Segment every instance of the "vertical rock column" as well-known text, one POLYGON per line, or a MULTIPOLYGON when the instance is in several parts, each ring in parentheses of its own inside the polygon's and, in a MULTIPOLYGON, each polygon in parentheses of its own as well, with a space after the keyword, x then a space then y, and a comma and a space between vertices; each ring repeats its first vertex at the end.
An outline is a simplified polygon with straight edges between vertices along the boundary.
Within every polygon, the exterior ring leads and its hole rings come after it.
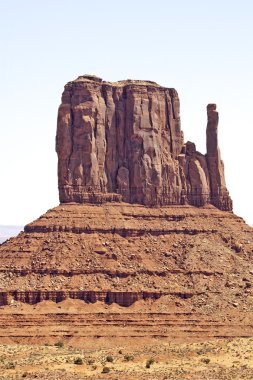
POLYGON ((207 124, 206 137, 207 151, 206 158, 208 167, 210 182, 210 199, 212 204, 218 208, 222 210, 232 210, 232 201, 230 197, 226 186, 224 172, 224 165, 222 161, 218 144, 218 126, 219 116, 216 110, 216 104, 207 104, 207 117, 208 121, 207 124))

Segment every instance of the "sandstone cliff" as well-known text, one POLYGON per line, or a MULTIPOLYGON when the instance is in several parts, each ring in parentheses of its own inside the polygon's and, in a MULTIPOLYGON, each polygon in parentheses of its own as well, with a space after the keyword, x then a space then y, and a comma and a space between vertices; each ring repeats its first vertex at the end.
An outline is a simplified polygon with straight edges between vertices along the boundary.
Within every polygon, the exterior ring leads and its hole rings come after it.
POLYGON ((85 75, 66 85, 62 97, 62 103, 59 107, 56 146, 58 157, 58 177, 60 202, 97 203, 108 201, 122 201, 150 206, 156 205, 187 204, 201 206, 210 203, 223 210, 232 210, 232 203, 225 185, 223 164, 220 158, 217 136, 218 116, 215 105, 208 105, 207 144, 207 154, 203 155, 196 151, 195 144, 188 142, 184 143, 180 122, 179 99, 175 89, 165 88, 149 81, 136 81, 130 80, 113 83, 105 82, 100 78, 85 75))

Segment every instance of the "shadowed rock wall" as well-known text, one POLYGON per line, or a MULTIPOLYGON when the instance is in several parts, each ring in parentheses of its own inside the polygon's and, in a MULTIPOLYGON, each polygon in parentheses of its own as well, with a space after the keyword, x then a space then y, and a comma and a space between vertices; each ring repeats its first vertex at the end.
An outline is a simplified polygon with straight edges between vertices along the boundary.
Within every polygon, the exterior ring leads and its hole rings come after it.
POLYGON ((225 185, 223 164, 221 160, 217 140, 218 114, 213 104, 208 107, 207 144, 207 156, 200 154, 193 143, 184 144, 183 135, 181 131, 178 94, 174 89, 164 88, 153 82, 128 80, 114 83, 105 82, 95 76, 82 76, 66 85, 62 97, 62 103, 59 108, 56 142, 56 149, 58 156, 58 178, 60 202, 97 203, 122 200, 126 202, 143 204, 149 206, 179 204, 189 204, 200 206, 210 203, 223 210, 232 210, 232 203, 225 185))

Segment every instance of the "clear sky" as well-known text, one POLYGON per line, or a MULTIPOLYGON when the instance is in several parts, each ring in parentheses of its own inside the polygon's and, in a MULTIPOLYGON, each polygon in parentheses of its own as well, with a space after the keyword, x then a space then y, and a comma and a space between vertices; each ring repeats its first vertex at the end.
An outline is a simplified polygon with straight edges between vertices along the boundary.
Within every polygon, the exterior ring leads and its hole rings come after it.
POLYGON ((222 157, 224 161, 227 185, 234 203, 234 211, 249 223, 253 224, 253 200, 252 196, 253 182, 252 168, 253 120, 253 0, 212 0, 138 0, 118 1, 55 0, 0 0, 0 102, 1 106, 0 141, 1 184, 0 189, 0 224, 26 224, 58 204, 57 177, 57 158, 54 150, 57 112, 64 84, 80 75, 88 73, 97 75, 108 81, 115 81, 128 78, 153 80, 164 86, 177 88, 181 101, 181 118, 186 140, 195 141, 198 151, 205 152, 206 104, 213 102, 217 103, 220 116, 219 139, 222 157))

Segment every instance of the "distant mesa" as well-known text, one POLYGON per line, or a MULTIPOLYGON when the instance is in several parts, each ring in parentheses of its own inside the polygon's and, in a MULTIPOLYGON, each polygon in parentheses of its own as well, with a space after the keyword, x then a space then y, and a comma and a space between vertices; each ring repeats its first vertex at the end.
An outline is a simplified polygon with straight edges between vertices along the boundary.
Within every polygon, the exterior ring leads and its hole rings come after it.
POLYGON ((114 83, 106 82, 93 75, 84 75, 66 84, 62 97, 62 102, 59 108, 56 142, 56 149, 58 156, 58 181, 60 202, 97 203, 112 201, 121 201, 149 206, 180 205, 189 204, 195 206, 203 206, 211 204, 222 210, 232 211, 232 202, 225 184, 224 167, 220 154, 218 143, 218 114, 215 104, 208 104, 207 109, 207 120, 206 138, 207 152, 204 156, 196 150, 195 144, 184 141, 179 112, 180 104, 176 89, 163 87, 151 81, 127 80, 114 83))

